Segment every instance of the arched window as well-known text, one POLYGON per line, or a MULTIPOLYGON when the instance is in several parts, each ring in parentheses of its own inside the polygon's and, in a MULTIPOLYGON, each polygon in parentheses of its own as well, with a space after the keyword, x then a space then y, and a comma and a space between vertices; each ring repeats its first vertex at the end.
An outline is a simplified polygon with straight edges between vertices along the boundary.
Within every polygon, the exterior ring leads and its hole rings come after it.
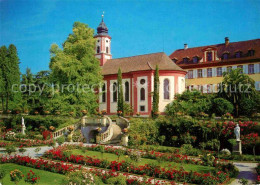
POLYGON ((100 46, 97 46, 97 53, 100 53, 100 46))
POLYGON ((125 101, 129 101, 129 83, 127 80, 125 83, 125 101))
POLYGON ((106 53, 109 53, 109 49, 110 48, 106 47, 106 53))
POLYGON ((117 84, 115 81, 113 84, 113 102, 117 102, 117 84))
POLYGON ((170 99, 169 92, 169 80, 168 79, 164 79, 164 99, 170 99))
POLYGON ((145 90, 146 89, 142 88, 140 90, 140 99, 141 101, 145 101, 145 90))
POLYGON ((106 84, 103 84, 102 89, 102 102, 106 102, 106 84))

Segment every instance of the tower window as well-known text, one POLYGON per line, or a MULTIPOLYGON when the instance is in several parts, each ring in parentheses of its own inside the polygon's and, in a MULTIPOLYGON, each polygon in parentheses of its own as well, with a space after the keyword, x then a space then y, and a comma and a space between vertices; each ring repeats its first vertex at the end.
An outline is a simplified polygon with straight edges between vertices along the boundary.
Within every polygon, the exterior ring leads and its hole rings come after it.
POLYGON ((102 89, 102 101, 103 103, 106 102, 106 84, 103 84, 102 89))
POLYGON ((100 46, 97 46, 97 53, 100 53, 100 46))
POLYGON ((127 80, 125 83, 125 101, 129 101, 129 83, 127 80))
POLYGON ((108 40, 106 40, 106 43, 108 43, 108 40))
POLYGON ((146 80, 145 82, 145 79, 141 79, 140 82, 141 85, 145 84, 146 80))
POLYGON ((207 52, 207 61, 212 61, 212 52, 207 52))
POLYGON ((106 47, 106 53, 109 53, 109 49, 110 48, 106 47))
POLYGON ((117 84, 115 81, 113 84, 113 102, 117 102, 117 84))
POLYGON ((146 89, 142 88, 140 90, 140 101, 145 101, 145 90, 146 89))
POLYGON ((170 99, 169 90, 169 81, 170 80, 166 79, 164 81, 164 99, 170 99))

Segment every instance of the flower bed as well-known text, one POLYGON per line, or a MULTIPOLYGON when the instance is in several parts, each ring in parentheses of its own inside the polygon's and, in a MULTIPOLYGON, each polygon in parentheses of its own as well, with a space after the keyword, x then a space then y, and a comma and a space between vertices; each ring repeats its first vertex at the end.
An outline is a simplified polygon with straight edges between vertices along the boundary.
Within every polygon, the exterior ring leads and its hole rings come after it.
POLYGON ((2 156, 0 158, 0 163, 13 163, 17 164, 34 168, 44 170, 62 174, 65 174, 72 171, 81 169, 81 166, 75 166, 71 164, 67 164, 63 162, 54 162, 41 159, 34 159, 27 156, 19 156, 19 155, 17 156, 6 157, 2 156))
POLYGON ((52 141, 54 140, 36 140, 26 139, 18 140, 17 138, 17 140, 10 142, 4 142, 6 141, 0 142, 0 147, 5 147, 10 145, 14 145, 18 147, 19 146, 26 147, 41 146, 45 145, 49 145, 54 142, 52 141))
MULTIPOLYGON (((145 175, 153 177, 165 179, 172 180, 180 182, 185 182, 197 184, 215 184, 222 183, 229 179, 229 175, 234 172, 229 167, 222 164, 216 167, 216 172, 211 174, 212 173, 207 173, 187 172, 183 170, 178 170, 173 168, 169 169, 162 168, 158 166, 150 164, 141 165, 141 166, 134 165, 129 161, 123 161, 119 162, 115 161, 110 162, 106 160, 102 160, 86 156, 78 155, 66 155, 68 154, 63 152, 60 148, 55 148, 57 149, 52 149, 46 152, 44 156, 50 159, 66 161, 85 165, 98 167, 103 168, 110 169, 114 172, 119 171, 132 173, 140 175, 145 175), (226 171, 219 171, 220 168, 226 171)), ((230 165, 232 164, 227 164, 230 165)))

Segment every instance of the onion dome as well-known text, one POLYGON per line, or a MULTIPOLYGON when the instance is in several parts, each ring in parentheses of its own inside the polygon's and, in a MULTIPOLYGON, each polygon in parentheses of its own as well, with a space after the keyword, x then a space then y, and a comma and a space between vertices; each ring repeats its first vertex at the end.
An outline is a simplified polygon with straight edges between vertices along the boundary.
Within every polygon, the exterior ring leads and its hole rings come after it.
POLYGON ((108 29, 106 25, 103 20, 103 16, 102 18, 102 21, 101 22, 97 28, 97 35, 108 35, 108 29))

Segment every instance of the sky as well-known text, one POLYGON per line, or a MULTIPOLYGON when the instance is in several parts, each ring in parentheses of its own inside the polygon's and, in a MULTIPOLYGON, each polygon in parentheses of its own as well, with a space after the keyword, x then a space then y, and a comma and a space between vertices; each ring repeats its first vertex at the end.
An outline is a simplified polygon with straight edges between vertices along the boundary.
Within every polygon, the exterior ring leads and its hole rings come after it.
POLYGON ((105 12, 104 20, 109 30, 109 34, 112 38, 111 45, 112 58, 118 58, 164 51, 168 56, 176 49, 183 48, 183 44, 187 43, 189 47, 195 47, 199 46, 223 43, 225 37, 229 37, 230 42, 235 42, 260 38, 260 0, 169 0, 140 0, 136 1, 122 0, 43 0, 0 0, 0 46, 14 44, 17 48, 20 61, 20 69, 23 74, 28 66, 34 74, 42 70, 49 70, 50 55, 49 51, 51 44, 55 43, 61 45, 72 31, 72 26, 75 21, 79 21, 88 24, 90 28, 96 29, 101 20, 101 16, 103 11, 105 12))

